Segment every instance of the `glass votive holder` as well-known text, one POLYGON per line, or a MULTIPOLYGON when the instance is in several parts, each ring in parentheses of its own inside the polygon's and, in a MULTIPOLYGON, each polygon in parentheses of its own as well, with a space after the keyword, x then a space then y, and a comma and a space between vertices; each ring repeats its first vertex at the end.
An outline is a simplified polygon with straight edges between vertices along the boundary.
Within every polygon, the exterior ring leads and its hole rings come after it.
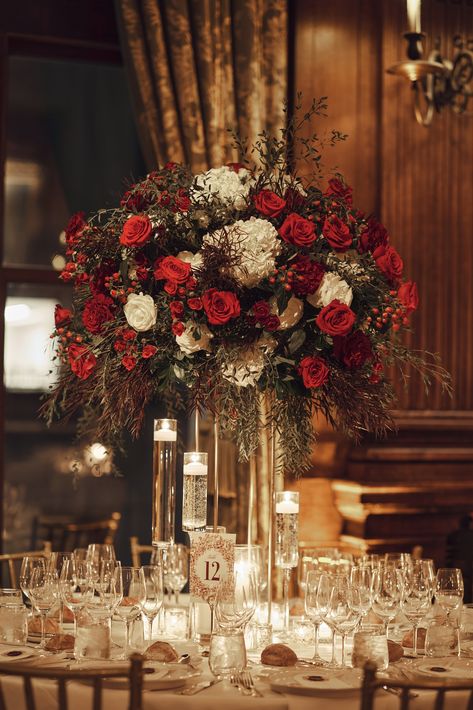
POLYGON ((165 620, 164 625, 164 633, 166 637, 185 640, 187 638, 188 628, 188 612, 186 608, 180 607, 167 607, 164 611, 165 620))
POLYGON ((246 649, 249 651, 259 651, 272 643, 273 639, 273 630, 271 625, 266 623, 260 623, 257 621, 253 620, 246 625, 244 634, 246 649))
POLYGON ((26 644, 28 635, 28 611, 20 599, 19 604, 14 597, 12 603, 0 603, 0 642, 10 644, 26 644))
POLYGON ((352 663, 353 667, 360 668, 364 668, 366 662, 371 661, 376 665, 378 671, 387 669, 389 662, 389 654, 386 634, 383 625, 371 625, 364 626, 362 630, 355 632, 353 638, 352 663))
POLYGON ((313 645, 315 642, 315 632, 314 623, 309 619, 305 617, 294 617, 290 619, 289 626, 290 637, 295 643, 302 644, 308 644, 313 645))
POLYGON ((461 610, 460 629, 460 651, 461 655, 469 658, 473 657, 473 604, 465 604, 461 610))
POLYGON ((74 649, 74 653, 76 660, 85 659, 106 659, 110 658, 111 639, 111 622, 110 617, 98 616, 93 616, 86 611, 82 611, 76 618, 76 632, 74 649))
POLYGON ((211 613, 209 605, 205 602, 197 601, 191 601, 189 607, 189 635, 191 640, 201 644, 208 644, 210 639, 211 629, 211 613))
POLYGON ((427 629, 425 640, 425 655, 431 657, 442 657, 454 655, 455 656, 459 655, 459 627, 449 624, 445 618, 434 618, 427 629))
POLYGON ((0 606, 6 605, 13 606, 23 606, 23 601, 21 589, 6 588, 0 588, 0 606))
POLYGON ((223 678, 242 671, 246 667, 247 661, 245 641, 242 630, 225 630, 219 629, 211 634, 209 650, 209 667, 213 675, 223 678))

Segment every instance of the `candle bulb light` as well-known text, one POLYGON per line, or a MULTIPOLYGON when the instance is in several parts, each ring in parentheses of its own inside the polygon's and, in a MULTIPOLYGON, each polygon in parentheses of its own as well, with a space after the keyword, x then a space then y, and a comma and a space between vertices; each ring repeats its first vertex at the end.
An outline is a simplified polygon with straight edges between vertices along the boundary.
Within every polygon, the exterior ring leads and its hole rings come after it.
POLYGON ((287 635, 289 631, 289 586, 291 571, 298 563, 298 534, 299 512, 299 493, 290 491, 284 491, 275 493, 275 511, 276 515, 275 534, 275 565, 283 570, 283 597, 284 619, 284 630, 287 635))
POLYGON ((153 498, 152 521, 152 544, 157 547, 168 542, 174 542, 175 536, 175 511, 176 489, 176 458, 177 436, 177 419, 155 419, 154 423, 153 438, 153 498))
POLYGON ((408 28, 409 32, 420 33, 421 31, 421 0, 407 0, 407 6, 408 28))
POLYGON ((183 497, 182 524, 183 530, 189 531, 205 529, 207 518, 207 489, 208 467, 208 454, 204 452, 186 452, 184 455, 183 478, 183 497))

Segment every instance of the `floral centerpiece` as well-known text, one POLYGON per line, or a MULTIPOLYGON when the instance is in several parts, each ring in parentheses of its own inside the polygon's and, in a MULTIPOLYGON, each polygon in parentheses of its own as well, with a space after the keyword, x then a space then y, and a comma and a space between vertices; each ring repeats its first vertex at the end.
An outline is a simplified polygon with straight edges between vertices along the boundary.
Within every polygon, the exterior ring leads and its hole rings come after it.
MULTIPOLYGON (((316 436, 312 422, 314 410, 321 411, 334 426, 356 437, 367 431, 382 433, 390 427, 393 390, 386 376, 386 365, 411 363, 422 371, 427 383, 430 375, 445 377, 434 359, 429 364, 402 344, 401 335, 418 303, 416 284, 403 278, 403 262, 382 225, 353 206, 352 191, 338 174, 322 184, 321 141, 316 135, 309 141, 298 137, 294 118, 277 138, 263 134, 251 149, 234 137, 242 160, 194 176, 186 166, 170 163, 129 187, 116 208, 101 210, 86 221, 84 213, 76 214, 66 227, 67 262, 60 278, 73 282, 73 311, 57 306, 55 320, 60 376, 45 406, 47 416, 68 415, 82 408, 81 429, 108 443, 125 428, 138 435, 147 403, 165 398, 171 406, 206 407, 217 416, 222 430, 234 435, 243 459, 257 447, 260 425, 260 394, 269 394, 271 423, 278 429, 284 468, 302 471, 316 436), (310 179, 302 180, 293 168, 296 149, 315 167, 310 179)), ((323 101, 314 103, 304 120, 325 109, 323 101)), ((345 137, 333 131, 326 142, 332 144, 345 137)))

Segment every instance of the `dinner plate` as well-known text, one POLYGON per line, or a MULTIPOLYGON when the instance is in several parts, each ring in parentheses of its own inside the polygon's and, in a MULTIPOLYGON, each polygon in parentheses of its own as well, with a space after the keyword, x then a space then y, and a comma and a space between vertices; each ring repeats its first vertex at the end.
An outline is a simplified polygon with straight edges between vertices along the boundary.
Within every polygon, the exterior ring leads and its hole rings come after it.
POLYGON ((36 655, 36 649, 32 649, 28 646, 0 645, 0 663, 13 662, 17 662, 25 660, 32 657, 36 655))
MULTIPOLYGON (((162 690, 178 688, 184 686, 187 680, 201 674, 186 668, 179 664, 159 664, 145 663, 144 667, 143 686, 144 690, 162 690)), ((103 683, 104 687, 119 689, 128 686, 128 678, 104 678, 103 683)))
POLYGON ((270 678, 270 688, 276 691, 310 696, 331 697, 340 697, 356 695, 360 691, 362 680, 361 673, 357 670, 345 670, 328 672, 323 669, 314 668, 314 670, 308 669, 304 672, 285 672, 270 678))
POLYGON ((432 679, 459 680, 470 680, 473 676, 473 659, 464 659, 451 657, 441 658, 430 658, 417 662, 412 665, 412 673, 428 677, 432 679))

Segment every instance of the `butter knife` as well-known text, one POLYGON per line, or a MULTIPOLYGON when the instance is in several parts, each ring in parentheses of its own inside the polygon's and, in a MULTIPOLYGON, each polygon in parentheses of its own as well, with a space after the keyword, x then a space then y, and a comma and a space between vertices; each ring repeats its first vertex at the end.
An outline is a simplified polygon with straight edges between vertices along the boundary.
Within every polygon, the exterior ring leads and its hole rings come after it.
POLYGON ((209 681, 202 681, 187 687, 180 691, 178 691, 178 694, 185 695, 193 695, 198 693, 220 682, 221 679, 214 679, 209 681))

